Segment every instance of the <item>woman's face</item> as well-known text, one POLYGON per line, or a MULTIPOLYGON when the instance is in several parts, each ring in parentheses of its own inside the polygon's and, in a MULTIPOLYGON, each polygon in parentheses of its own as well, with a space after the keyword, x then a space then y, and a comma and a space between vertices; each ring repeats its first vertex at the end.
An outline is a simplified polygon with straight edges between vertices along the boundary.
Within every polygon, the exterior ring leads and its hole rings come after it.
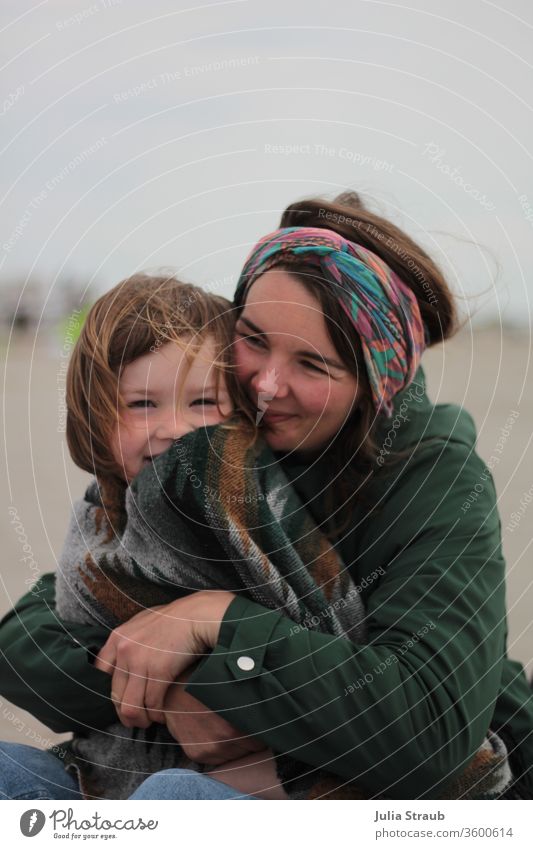
POLYGON ((320 303, 297 278, 283 270, 272 269, 259 277, 252 285, 236 325, 235 354, 238 377, 258 411, 258 420, 262 421, 267 442, 274 451, 314 451, 324 448, 339 431, 354 408, 357 397, 357 379, 342 362, 329 336, 320 303))

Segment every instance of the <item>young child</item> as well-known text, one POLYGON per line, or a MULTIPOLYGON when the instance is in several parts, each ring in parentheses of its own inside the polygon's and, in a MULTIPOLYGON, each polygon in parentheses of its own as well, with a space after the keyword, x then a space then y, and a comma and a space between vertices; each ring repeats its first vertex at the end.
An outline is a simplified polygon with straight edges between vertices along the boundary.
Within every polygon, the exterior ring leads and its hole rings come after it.
POLYGON ((198 427, 222 422, 236 409, 253 419, 247 400, 230 366, 233 321, 230 301, 172 277, 160 277, 138 274, 119 284, 99 299, 90 310, 71 358, 67 378, 67 441, 72 458, 78 466, 94 475, 115 513, 117 491, 124 494, 127 485, 143 467, 185 433, 198 427))
MULTIPOLYGON (((234 322, 229 301, 171 277, 152 277, 140 273, 124 281, 100 298, 90 310, 70 361, 67 382, 67 440, 74 463, 95 476, 96 483, 90 487, 73 521, 80 549, 76 550, 66 542, 56 580, 56 604, 59 615, 69 622, 92 617, 72 580, 72 564, 94 589, 98 582, 102 612, 113 590, 119 590, 120 603, 113 608, 115 626, 141 610, 176 597, 176 592, 155 599, 149 586, 129 580, 120 586, 120 570, 102 575, 102 566, 96 564, 88 518, 98 526, 97 544, 102 545, 102 536, 116 567, 122 552, 116 541, 125 540, 127 487, 137 474, 182 437, 200 427, 219 424, 240 412, 243 423, 249 421, 251 438, 255 437, 254 414, 229 365, 234 322)), ((162 725, 146 730, 125 728, 117 724, 103 732, 91 731, 82 739, 73 738, 70 763, 85 794, 123 799, 151 771, 177 765, 175 744, 162 725), (115 768, 122 770, 117 784, 115 768)), ((265 749, 257 754, 232 763, 226 774, 223 764, 210 774, 248 794, 278 784, 271 751, 265 749)), ((263 793, 270 798, 286 798, 281 790, 263 793)))

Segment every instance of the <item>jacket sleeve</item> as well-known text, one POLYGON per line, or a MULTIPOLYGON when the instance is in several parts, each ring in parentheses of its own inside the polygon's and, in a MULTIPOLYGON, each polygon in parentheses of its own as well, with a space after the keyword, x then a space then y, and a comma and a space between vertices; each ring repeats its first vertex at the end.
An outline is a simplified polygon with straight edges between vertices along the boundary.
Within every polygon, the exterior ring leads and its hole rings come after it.
POLYGON ((500 527, 492 478, 480 460, 466 444, 433 440, 430 446, 422 446, 395 478, 393 472, 357 547, 358 574, 382 568, 366 599, 368 639, 363 646, 319 632, 302 629, 281 614, 239 597, 232 602, 222 622, 218 644, 189 679, 187 690, 242 731, 257 736, 275 750, 358 783, 373 794, 382 793, 397 798, 436 798, 449 779, 461 772, 478 749, 489 728, 499 690, 505 647, 504 565, 500 545, 500 527))
POLYGON ((64 622, 57 617, 54 607, 55 595, 53 574, 46 574, 0 622, 0 689, 2 696, 33 715, 55 732, 82 732, 88 728, 102 728, 116 720, 116 712, 110 698, 111 677, 92 667, 92 661, 107 638, 107 632, 103 628, 64 622))

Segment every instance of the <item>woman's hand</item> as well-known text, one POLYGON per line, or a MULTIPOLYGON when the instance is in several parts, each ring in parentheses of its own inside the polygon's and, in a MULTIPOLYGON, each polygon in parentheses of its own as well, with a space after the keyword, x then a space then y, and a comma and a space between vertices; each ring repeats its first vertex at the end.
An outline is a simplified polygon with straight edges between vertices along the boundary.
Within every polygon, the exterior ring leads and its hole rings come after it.
POLYGON ((180 678, 180 682, 173 683, 168 689, 164 700, 165 722, 168 730, 180 744, 186 756, 200 763, 216 766, 265 749, 265 744, 253 737, 245 735, 194 697, 185 691, 186 681, 193 670, 188 670, 180 678))
POLYGON ((112 675, 112 696, 120 721, 127 727, 148 727, 152 721, 164 722, 163 704, 166 691, 181 673, 207 651, 216 645, 221 622, 235 594, 222 591, 199 591, 168 604, 144 610, 114 630, 101 650, 94 664, 96 668, 112 675))
POLYGON ((271 749, 264 748, 259 752, 245 756, 213 768, 204 774, 224 783, 246 794, 269 800, 288 800, 289 798, 281 782, 277 772, 275 756, 271 749))

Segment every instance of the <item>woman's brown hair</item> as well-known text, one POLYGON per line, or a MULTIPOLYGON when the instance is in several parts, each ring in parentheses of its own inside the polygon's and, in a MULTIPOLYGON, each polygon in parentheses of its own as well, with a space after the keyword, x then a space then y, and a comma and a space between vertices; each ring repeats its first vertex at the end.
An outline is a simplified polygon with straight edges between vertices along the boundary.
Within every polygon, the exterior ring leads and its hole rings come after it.
MULTIPOLYGON (((435 263, 415 241, 391 222, 367 209, 356 192, 345 192, 332 201, 313 199, 292 203, 282 215, 279 227, 309 227, 333 230, 348 240, 357 243, 379 255, 415 293, 426 330, 427 344, 431 346, 451 336, 456 328, 456 310, 454 298, 442 273, 435 263)), ((348 527, 355 502, 363 497, 365 485, 373 475, 377 451, 375 436, 382 419, 376 416, 359 341, 352 324, 330 286, 306 268, 305 261, 288 262, 284 259, 278 266, 294 275, 320 302, 330 337, 340 357, 351 373, 357 377, 359 389, 356 408, 332 443, 331 452, 332 467, 336 473, 327 494, 329 523, 328 533, 334 540, 348 527)))
POLYGON ((183 345, 193 354, 209 334, 215 338, 217 362, 217 381, 221 371, 225 371, 228 389, 236 410, 250 417, 249 407, 231 366, 230 357, 234 320, 231 303, 224 297, 208 293, 196 286, 184 283, 172 276, 155 276, 137 274, 121 282, 99 299, 90 310, 73 351, 67 374, 66 402, 67 408, 66 437, 71 456, 77 466, 97 476, 105 506, 122 505, 126 486, 120 467, 114 458, 111 447, 113 434, 120 416, 119 378, 124 367, 138 358, 151 352, 170 341, 183 345))

